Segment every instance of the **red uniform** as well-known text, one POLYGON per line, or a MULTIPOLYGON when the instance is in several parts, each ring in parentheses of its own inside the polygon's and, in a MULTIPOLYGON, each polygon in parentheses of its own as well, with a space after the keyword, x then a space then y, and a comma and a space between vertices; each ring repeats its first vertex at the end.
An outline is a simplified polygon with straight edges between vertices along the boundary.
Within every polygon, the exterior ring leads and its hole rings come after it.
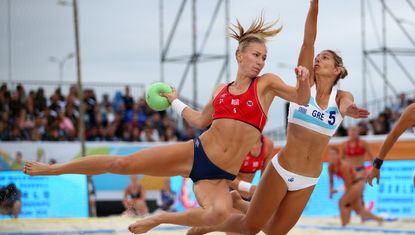
POLYGON ((261 135, 261 140, 262 144, 260 154, 257 156, 252 156, 251 152, 248 153, 243 162, 241 166, 240 171, 242 173, 254 173, 259 170, 261 170, 264 164, 265 160, 266 149, 266 145, 264 136, 261 135))
POLYGON ((345 148, 344 151, 346 156, 349 157, 356 157, 364 155, 366 151, 365 152, 365 148, 362 147, 360 143, 361 143, 360 140, 358 140, 355 142, 355 146, 353 147, 350 146, 350 142, 348 140, 345 144, 345 148))
POLYGON ((248 89, 245 93, 238 95, 234 95, 229 92, 228 88, 233 82, 225 86, 218 94, 213 101, 213 109, 214 107, 213 119, 227 118, 241 121, 249 124, 253 126, 262 132, 267 120, 267 116, 262 109, 257 94, 257 83, 260 77, 255 77, 251 83, 248 89))

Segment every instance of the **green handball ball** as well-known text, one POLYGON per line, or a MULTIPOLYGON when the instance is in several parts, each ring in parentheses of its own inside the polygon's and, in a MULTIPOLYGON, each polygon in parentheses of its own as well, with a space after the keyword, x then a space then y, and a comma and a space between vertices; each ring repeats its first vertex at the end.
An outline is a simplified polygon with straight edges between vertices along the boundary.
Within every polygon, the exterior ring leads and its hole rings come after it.
POLYGON ((170 106, 170 104, 167 98, 159 95, 161 94, 159 93, 171 93, 173 92, 171 87, 167 84, 162 82, 157 82, 152 84, 146 89, 146 93, 145 95, 146 101, 150 108, 156 111, 162 111, 166 109, 170 106))

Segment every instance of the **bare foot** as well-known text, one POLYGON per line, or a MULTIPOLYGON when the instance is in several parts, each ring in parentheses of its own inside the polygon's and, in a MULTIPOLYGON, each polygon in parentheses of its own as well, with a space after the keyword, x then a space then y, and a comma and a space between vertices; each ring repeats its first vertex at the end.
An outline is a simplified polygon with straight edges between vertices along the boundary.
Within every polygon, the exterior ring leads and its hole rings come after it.
POLYGON ((202 235, 208 233, 208 231, 205 231, 205 227, 193 227, 187 231, 186 235, 202 235))
POLYGON ((141 220, 139 220, 129 226, 128 229, 131 233, 138 234, 142 234, 147 232, 157 226, 161 224, 160 220, 160 216, 161 216, 164 214, 162 213, 156 215, 150 216, 141 220))
POLYGON ((30 175, 30 176, 41 175, 51 175, 51 174, 50 170, 52 169, 51 165, 39 162, 30 162, 30 161, 25 163, 23 171, 24 173, 30 175))

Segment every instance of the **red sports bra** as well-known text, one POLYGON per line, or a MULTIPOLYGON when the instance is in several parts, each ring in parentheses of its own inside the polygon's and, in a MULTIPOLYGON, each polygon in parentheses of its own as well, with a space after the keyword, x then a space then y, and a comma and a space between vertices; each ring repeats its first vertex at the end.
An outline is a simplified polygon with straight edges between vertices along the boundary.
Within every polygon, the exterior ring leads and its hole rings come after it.
POLYGON ((217 95, 213 101, 213 109, 214 107, 213 120, 218 119, 225 118, 237 120, 244 122, 253 126, 262 132, 267 120, 267 116, 262 109, 257 94, 257 83, 260 77, 255 77, 252 81, 248 89, 245 93, 238 95, 234 95, 229 92, 229 87, 233 82, 226 85, 217 95))
POLYGON ((344 150, 346 157, 358 157, 364 155, 366 153, 365 148, 362 147, 360 143, 362 142, 359 140, 357 140, 354 147, 351 147, 350 142, 351 141, 347 141, 345 144, 345 148, 344 150))
POLYGON ((263 166, 265 161, 266 145, 265 140, 263 135, 261 135, 261 142, 262 144, 260 154, 257 156, 253 156, 250 151, 245 158, 241 166, 240 171, 242 173, 254 173, 259 170, 261 170, 263 166))

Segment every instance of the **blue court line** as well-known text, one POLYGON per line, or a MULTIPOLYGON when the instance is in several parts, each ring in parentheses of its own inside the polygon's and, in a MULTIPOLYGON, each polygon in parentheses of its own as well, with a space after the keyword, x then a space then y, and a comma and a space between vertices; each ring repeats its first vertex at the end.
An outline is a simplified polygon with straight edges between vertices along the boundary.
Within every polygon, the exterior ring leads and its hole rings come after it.
POLYGON ((297 225, 294 227, 298 228, 307 229, 311 229, 330 230, 337 230, 350 231, 369 232, 374 232, 391 233, 410 234, 415 234, 415 230, 394 229, 380 228, 357 227, 352 227, 332 226, 327 226, 307 225, 297 225))

